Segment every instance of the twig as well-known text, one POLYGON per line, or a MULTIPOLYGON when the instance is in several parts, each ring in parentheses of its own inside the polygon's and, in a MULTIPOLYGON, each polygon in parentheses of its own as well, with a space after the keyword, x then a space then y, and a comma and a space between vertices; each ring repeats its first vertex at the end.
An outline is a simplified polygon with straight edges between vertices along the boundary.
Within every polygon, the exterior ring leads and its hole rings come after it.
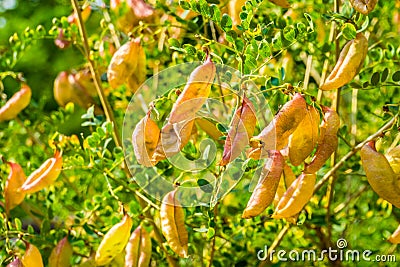
POLYGON ((83 21, 80 8, 77 0, 71 0, 71 1, 75 14, 77 14, 77 22, 79 30, 83 44, 84 51, 84 55, 89 64, 89 68, 91 72, 95 86, 103 108, 107 121, 113 122, 113 138, 115 143, 117 147, 122 147, 122 142, 120 138, 118 128, 114 116, 113 112, 103 90, 101 83, 100 77, 95 69, 95 65, 90 55, 90 50, 86 30, 83 21))
MULTIPOLYGON (((215 252, 216 237, 215 234, 214 234, 211 246, 210 260, 209 261, 208 267, 212 267, 213 260, 215 252)), ((216 220, 218 212, 218 202, 214 207, 213 212, 214 210, 214 220, 216 220)), ((216 229, 217 231, 216 226, 217 225, 216 223, 214 229, 216 233, 216 229)))
POLYGON ((338 161, 323 177, 316 185, 314 188, 314 195, 324 184, 342 165, 362 148, 365 144, 379 136, 385 131, 391 127, 396 122, 397 118, 397 116, 395 116, 376 132, 368 137, 363 141, 356 146, 349 152, 338 161))

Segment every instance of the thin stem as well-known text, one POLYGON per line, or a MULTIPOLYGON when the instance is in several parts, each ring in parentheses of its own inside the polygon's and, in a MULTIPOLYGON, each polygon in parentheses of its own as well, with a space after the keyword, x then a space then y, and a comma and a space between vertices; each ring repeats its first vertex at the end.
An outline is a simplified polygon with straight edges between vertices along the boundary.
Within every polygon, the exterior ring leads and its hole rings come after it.
POLYGON ((385 131, 392 127, 396 121, 398 117, 394 117, 389 121, 382 127, 376 132, 368 137, 363 141, 356 146, 338 161, 323 177, 315 186, 314 189, 314 194, 323 186, 325 182, 327 182, 330 177, 346 162, 364 146, 365 144, 381 135, 385 131))
MULTIPOLYGON (((213 262, 215 251, 216 240, 216 236, 214 235, 212 240, 211 249, 210 258, 209 262, 208 267, 211 267, 213 262)), ((216 220, 218 212, 218 202, 214 207, 213 211, 214 213, 214 220, 216 220)), ((217 227, 216 229, 217 224, 215 224, 214 230, 217 231, 217 227)))
POLYGON ((117 147, 122 147, 122 142, 119 133, 117 125, 112 110, 103 90, 101 83, 100 77, 95 68, 95 64, 90 55, 90 48, 88 43, 88 39, 85 27, 83 21, 80 8, 77 0, 71 0, 74 11, 77 16, 77 22, 79 30, 83 44, 84 51, 84 55, 89 64, 89 68, 91 72, 95 86, 107 120, 113 123, 113 138, 115 143, 117 147))

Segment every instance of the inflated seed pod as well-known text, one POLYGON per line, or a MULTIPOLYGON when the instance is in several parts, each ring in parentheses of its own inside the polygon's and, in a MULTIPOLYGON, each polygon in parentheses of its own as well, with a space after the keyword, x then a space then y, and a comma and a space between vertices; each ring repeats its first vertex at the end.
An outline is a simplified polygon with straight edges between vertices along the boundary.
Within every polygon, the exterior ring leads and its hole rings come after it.
POLYGON ((97 266, 103 266, 109 264, 118 254, 122 252, 128 242, 130 234, 130 231, 132 227, 132 220, 129 215, 125 214, 122 220, 111 228, 104 236, 96 252, 95 261, 97 266))
POLYGON ((243 213, 242 218, 251 218, 256 216, 260 214, 273 202, 279 183, 282 174, 284 162, 284 158, 279 151, 270 151, 270 158, 265 164, 260 175, 260 179, 251 196, 243 213))
POLYGON ((350 82, 357 75, 360 70, 362 66, 368 51, 368 41, 365 36, 361 33, 357 33, 356 38, 348 42, 343 48, 341 52, 338 60, 334 68, 323 84, 320 87, 321 90, 332 90, 337 89, 342 86, 350 82))
POLYGON ((5 105, 0 108, 0 122, 9 120, 13 119, 24 109, 29 105, 31 98, 32 93, 30 88, 27 84, 23 83, 21 89, 17 92, 7 101, 5 105))
POLYGON ((161 224, 162 232, 172 250, 180 257, 184 258, 188 257, 188 233, 185 227, 184 215, 184 211, 179 202, 176 198, 176 189, 166 194, 163 199, 161 204, 160 211, 161 224))
POLYGON ((261 157, 268 155, 266 151, 269 150, 280 150, 284 148, 288 143, 289 136, 293 133, 304 118, 307 114, 307 108, 305 99, 298 93, 296 93, 292 100, 288 101, 275 116, 268 126, 263 129, 260 134, 256 136, 251 139, 250 144, 253 148, 253 150, 262 149, 261 153, 261 157))
POLYGON ((257 122, 253 104, 252 105, 251 101, 244 95, 242 103, 236 111, 232 120, 230 129, 227 136, 225 143, 222 159, 220 162, 220 166, 224 166, 239 156, 249 142, 250 137, 252 136, 257 122))
POLYGON ((292 217, 293 216, 300 212, 312 197, 315 184, 316 180, 316 174, 310 174, 302 173, 290 186, 285 193, 279 202, 272 217, 276 219, 292 217))
POLYGON ((310 154, 314 149, 317 143, 318 139, 319 125, 320 119, 318 110, 315 107, 309 106, 307 112, 307 114, 290 137, 288 146, 289 148, 289 158, 291 163, 295 166, 300 165, 310 154))
POLYGON ((318 171, 325 163, 336 149, 338 145, 338 139, 337 134, 340 124, 340 119, 337 113, 332 109, 323 106, 324 118, 320 130, 320 136, 318 141, 318 145, 315 153, 310 163, 305 165, 304 172, 309 173, 314 173, 318 171))
POLYGON ((24 183, 21 187, 19 191, 26 194, 34 193, 39 191, 55 182, 61 172, 62 168, 62 152, 56 151, 53 157, 46 160, 40 167, 30 174, 24 183))
POLYGON ((395 206, 400 208, 400 188, 398 182, 397 176, 391 167, 388 161, 384 155, 376 151, 375 144, 376 142, 372 141, 363 146, 360 153, 362 165, 366 174, 369 183, 374 191, 382 198, 386 200, 395 206))

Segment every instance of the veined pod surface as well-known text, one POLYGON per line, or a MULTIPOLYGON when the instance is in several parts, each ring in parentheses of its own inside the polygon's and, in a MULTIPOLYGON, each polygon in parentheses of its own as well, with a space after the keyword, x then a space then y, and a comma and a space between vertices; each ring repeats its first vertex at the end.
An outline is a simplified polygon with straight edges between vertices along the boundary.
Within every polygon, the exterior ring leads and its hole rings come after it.
POLYGON ((135 71, 127 78, 127 83, 132 93, 135 93, 138 89, 146 80, 147 71, 146 62, 146 56, 144 48, 140 45, 137 52, 136 59, 137 63, 135 71))
POLYGON ((109 264, 118 254, 122 252, 128 242, 130 234, 130 231, 132 227, 132 220, 129 215, 125 214, 122 220, 111 228, 105 235, 102 240, 96 252, 95 261, 97 266, 103 266, 109 264))
POLYGON ((363 146, 360 153, 361 155, 361 161, 369 183, 374 191, 382 198, 386 200, 398 208, 400 208, 400 188, 397 180, 397 176, 392 169, 388 161, 384 155, 376 151, 375 142, 371 141, 363 146))
POLYGON ((354 9, 359 12, 365 15, 366 15, 372 11, 375 7, 378 1, 379 0, 350 0, 350 2, 354 9))
POLYGON ((64 238, 60 240, 56 246, 52 251, 49 258, 48 266, 51 267, 67 267, 71 266, 70 261, 71 257, 72 259, 73 252, 71 244, 69 242, 67 237, 64 237, 64 238))
POLYGON ((61 172, 62 168, 62 152, 56 151, 54 156, 46 161, 36 170, 30 174, 20 189, 20 192, 26 193, 26 194, 38 192, 39 191, 55 182, 61 172))
POLYGON ((394 244, 399 244, 400 242, 400 224, 398 227, 388 239, 388 241, 394 244))
POLYGON ((150 262, 152 250, 152 244, 150 236, 148 232, 142 227, 139 225, 131 235, 126 248, 125 267, 146 267, 150 265, 150 262))
POLYGON ((334 68, 323 84, 320 87, 321 90, 333 90, 338 88, 350 82, 358 73, 364 61, 368 51, 368 41, 365 36, 361 33, 357 33, 356 38, 348 42, 343 48, 339 56, 339 58, 334 68))
POLYGON ((136 39, 127 42, 118 49, 114 54, 111 60, 107 70, 107 75, 108 81, 111 87, 116 88, 120 86, 125 83, 129 76, 131 76, 136 70, 138 63, 137 57, 141 48, 140 39, 136 39))
POLYGON ((317 143, 318 139, 319 125, 320 119, 318 110, 315 107, 309 106, 307 112, 306 116, 304 118, 290 137, 288 146, 289 148, 289 158, 291 163, 295 166, 300 165, 310 154, 313 150, 317 143))
POLYGON ((9 120, 13 119, 24 109, 29 105, 31 98, 32 93, 30 88, 27 84, 23 83, 21 89, 17 92, 7 101, 5 105, 0 108, 0 122, 9 120))
POLYGON ((289 136, 294 132, 303 119, 307 114, 307 108, 305 99, 298 93, 296 93, 292 100, 288 101, 275 116, 268 126, 264 128, 260 134, 256 136, 251 139, 250 144, 253 148, 255 150, 261 147, 265 151, 262 151, 261 156, 262 157, 267 155, 266 150, 280 150, 284 148, 288 143, 289 136))
POLYGON ((162 128, 159 140, 153 156, 151 160, 153 165, 154 165, 159 161, 172 156, 180 152, 183 147, 189 142, 193 127, 194 123, 194 119, 189 121, 185 121, 178 123, 173 123, 175 124, 168 123, 162 128))
POLYGON ((18 190, 23 185, 26 180, 26 176, 23 170, 19 164, 11 162, 7 162, 10 167, 10 172, 5 184, 4 195, 5 198, 6 212, 8 214, 10 210, 11 210, 17 206, 23 201, 25 197, 25 193, 18 190))
POLYGON ((239 156, 247 145, 249 144, 249 139, 253 134, 257 121, 253 104, 251 102, 245 95, 242 101, 242 103, 235 113, 231 123, 231 127, 228 133, 224 147, 223 155, 219 165, 224 166, 239 156))
POLYGON ((184 217, 184 211, 179 202, 176 198, 176 189, 166 194, 163 199, 161 204, 160 211, 161 224, 162 232, 172 250, 180 257, 184 258, 188 257, 188 233, 185 226, 184 217))
POLYGON ((211 86, 215 77, 216 71, 216 67, 208 55, 206 61, 202 65, 197 67, 190 75, 188 81, 185 86, 183 90, 176 101, 173 106, 169 117, 168 122, 172 124, 194 119, 197 111, 199 111, 207 99, 211 91, 211 86))
MULTIPOLYGON (((397 146, 387 152, 386 155, 385 155, 392 169, 395 173, 395 174, 399 176, 399 177, 398 181, 400 178, 400 145, 397 146)), ((398 182, 400 183, 400 181, 398 182)), ((400 184, 398 185, 400 186, 400 184)))
POLYGON ((337 133, 339 129, 340 125, 340 119, 338 115, 334 110, 324 106, 323 105, 322 109, 324 113, 324 118, 320 130, 320 136, 318 141, 318 145, 315 153, 310 163, 305 166, 304 172, 309 173, 314 173, 318 171, 325 163, 331 155, 336 149, 338 145, 338 140, 337 133))
POLYGON ((279 183, 283 169, 284 161, 283 157, 279 151, 270 151, 270 158, 265 164, 260 175, 260 178, 251 196, 243 213, 242 218, 251 218, 256 216, 260 214, 273 202, 279 183))
POLYGON ((274 213, 272 217, 276 219, 285 218, 291 217, 299 213, 312 197, 315 184, 316 180, 316 174, 310 174, 302 173, 292 184, 287 190, 279 202, 274 213))
POLYGON ((21 261, 24 267, 44 267, 43 262, 41 254, 37 247, 35 245, 28 243, 26 243, 26 248, 25 253, 21 259, 21 261))
POLYGON ((153 166, 151 159, 156 149, 160 136, 161 131, 156 123, 151 119, 150 114, 148 114, 143 118, 142 118, 136 126, 133 132, 132 137, 132 143, 135 155, 138 162, 143 165, 148 167, 153 166))
POLYGON ((283 8, 290 8, 291 5, 290 4, 287 0, 269 0, 270 2, 274 3, 274 4, 279 6, 283 8))

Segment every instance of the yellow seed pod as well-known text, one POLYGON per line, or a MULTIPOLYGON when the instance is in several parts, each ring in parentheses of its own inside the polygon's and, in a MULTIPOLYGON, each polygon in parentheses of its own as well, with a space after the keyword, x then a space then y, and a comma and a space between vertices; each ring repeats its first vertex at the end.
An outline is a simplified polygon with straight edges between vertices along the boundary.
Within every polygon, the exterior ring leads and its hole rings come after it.
POLYGON ((44 267, 43 262, 41 254, 37 247, 32 244, 28 243, 26 243, 26 249, 25 253, 21 259, 21 261, 23 264, 23 266, 36 267, 44 267))
POLYGON ((130 233, 132 226, 132 219, 126 214, 121 221, 112 227, 106 234, 100 244, 96 252, 95 261, 97 266, 103 266, 109 264, 113 259, 117 255, 122 252, 126 245, 129 239, 130 233))
POLYGON ((315 184, 316 180, 316 174, 310 174, 302 173, 293 183, 288 189, 278 204, 274 213, 272 217, 276 219, 285 218, 291 217, 299 213, 312 197, 315 184))
POLYGON ((188 257, 188 233, 185 226, 184 217, 184 212, 179 202, 176 198, 176 189, 166 194, 163 199, 161 204, 160 211, 161 224, 162 232, 172 250, 180 257, 184 258, 188 257))
POLYGON ((307 112, 306 116, 304 118, 290 137, 288 147, 289 145, 289 158, 291 163, 295 166, 300 165, 310 154, 313 150, 316 145, 318 140, 319 124, 320 118, 319 113, 315 107, 309 106, 307 112))
POLYGON ((242 218, 251 218, 256 216, 260 214, 273 202, 279 183, 283 169, 284 161, 283 157, 279 151, 270 151, 270 160, 265 164, 261 173, 259 181, 251 196, 243 213, 242 218))
POLYGON ((147 114, 136 126, 132 135, 132 142, 135 155, 138 162, 143 165, 148 167, 153 166, 151 159, 154 153, 158 143, 160 136, 160 130, 157 124, 151 119, 150 114, 147 114))
POLYGON ((391 167, 388 161, 385 156, 375 150, 375 143, 376 142, 372 141, 363 146, 360 153, 362 165, 366 174, 369 183, 374 191, 382 198, 386 200, 395 206, 400 208, 400 188, 398 182, 397 176, 391 167))
POLYGON ((64 238, 60 240, 56 246, 52 251, 50 255, 48 265, 49 263, 49 267, 67 267, 71 266, 70 261, 71 258, 73 253, 71 244, 69 242, 67 237, 64 237, 64 238))
POLYGON ((12 96, 6 103, 5 105, 0 108, 0 122, 9 120, 13 119, 24 109, 29 105, 31 98, 31 91, 30 87, 26 84, 24 83, 19 91, 12 96))
POLYGON ((148 232, 142 227, 139 225, 131 235, 126 248, 125 267, 146 267, 150 265, 150 262, 152 250, 152 244, 150 236, 148 232))
POLYGON ((378 1, 379 0, 350 0, 350 2, 354 9, 363 14, 366 15, 372 11, 375 7, 378 1))
POLYGON ((364 61, 368 51, 368 41, 362 33, 358 33, 355 38, 347 43, 342 50, 339 56, 339 58, 334 68, 323 84, 320 87, 321 90, 332 90, 337 89, 342 86, 350 82, 358 73, 364 61))

